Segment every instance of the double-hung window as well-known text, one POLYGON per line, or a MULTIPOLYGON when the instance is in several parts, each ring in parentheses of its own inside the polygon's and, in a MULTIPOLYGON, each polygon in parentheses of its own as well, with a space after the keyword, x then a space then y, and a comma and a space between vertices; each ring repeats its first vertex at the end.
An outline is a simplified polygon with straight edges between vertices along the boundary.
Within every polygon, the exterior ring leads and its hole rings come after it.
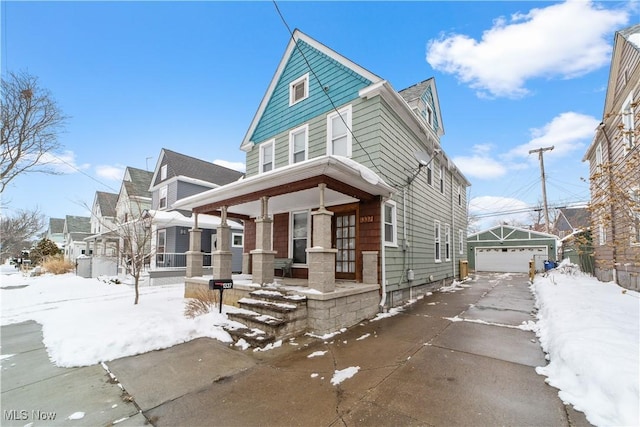
POLYGON ((384 204, 384 238, 385 246, 397 246, 397 221, 396 206, 395 202, 390 201, 384 204))
POLYGON ((632 149, 635 145, 635 132, 634 113, 632 104, 633 98, 631 93, 623 105, 621 113, 623 129, 622 129, 624 145, 626 150, 632 149))
POLYGON ((337 155, 347 157, 351 157, 352 153, 352 138, 351 133, 352 109, 350 105, 344 108, 327 116, 327 155, 337 155))
POLYGON ((264 173, 273 170, 275 161, 274 157, 274 152, 275 140, 270 141, 260 145, 260 149, 259 172, 264 173))
POLYGON ((306 250, 308 246, 309 224, 309 215, 308 211, 303 211, 301 212, 293 212, 291 215, 291 229, 292 231, 291 251, 294 264, 307 264, 307 255, 306 250))
POLYGON ((438 221, 434 221, 434 248, 435 254, 434 256, 435 262, 441 262, 441 229, 440 222, 438 221))
POLYGON ((307 160, 308 144, 308 125, 305 125, 291 131, 289 135, 290 149, 290 164, 297 163, 302 161, 307 160))
POLYGON ((449 224, 445 224, 445 260, 448 261, 451 259, 451 233, 450 226, 449 224))
POLYGON ((156 259, 158 263, 164 263, 164 259, 166 244, 166 230, 162 229, 163 230, 158 230, 157 234, 157 238, 156 253, 157 254, 156 259))
POLYGON ((164 186, 160 188, 159 195, 159 209, 166 209, 167 207, 167 186, 164 186))
POLYGON ((307 72, 306 74, 297 79, 290 83, 289 88, 289 105, 291 106, 305 99, 309 96, 309 75, 307 72))
POLYGON ((444 189, 445 171, 445 167, 443 163, 440 167, 439 187, 440 192, 443 194, 444 194, 444 189))
POLYGON ((427 166, 427 184, 431 186, 433 185, 433 173, 432 162, 429 162, 427 166))

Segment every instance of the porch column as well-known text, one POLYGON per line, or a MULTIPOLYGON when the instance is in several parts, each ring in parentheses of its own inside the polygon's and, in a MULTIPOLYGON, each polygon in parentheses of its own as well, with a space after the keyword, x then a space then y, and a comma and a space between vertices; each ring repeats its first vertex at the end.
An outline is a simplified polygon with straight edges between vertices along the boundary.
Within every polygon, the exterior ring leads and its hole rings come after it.
POLYGON ((212 271, 214 279, 232 279, 232 254, 230 250, 230 240, 231 236, 230 227, 227 222, 227 207, 223 206, 221 213, 221 222, 217 229, 217 249, 212 251, 212 271))
POLYGON ((379 284, 378 279, 378 251, 362 251, 363 261, 363 284, 379 284))
POLYGON ((189 251, 186 252, 186 277, 197 277, 203 275, 203 255, 201 251, 201 236, 202 230, 197 227, 197 214, 194 214, 195 218, 194 226, 190 231, 189 251))
POLYGON ((333 292, 335 289, 335 262, 337 249, 331 249, 332 234, 332 219, 333 213, 325 209, 324 202, 324 196, 325 184, 319 184, 320 196, 320 206, 318 210, 311 213, 313 224, 312 247, 307 249, 308 263, 308 286, 323 293, 333 292))
POLYGON ((255 220, 256 226, 256 249, 251 251, 252 257, 252 270, 253 282, 261 285, 274 283, 274 260, 276 252, 271 250, 272 246, 272 224, 273 220, 268 216, 268 197, 264 196, 261 200, 261 216, 255 220))

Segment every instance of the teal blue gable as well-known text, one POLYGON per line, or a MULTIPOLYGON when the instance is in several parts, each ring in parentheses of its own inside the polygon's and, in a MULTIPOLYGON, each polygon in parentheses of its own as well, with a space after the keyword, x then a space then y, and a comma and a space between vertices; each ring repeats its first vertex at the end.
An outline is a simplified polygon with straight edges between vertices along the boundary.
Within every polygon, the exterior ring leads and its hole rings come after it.
POLYGON ((335 106, 340 106, 358 98, 358 92, 363 88, 369 86, 372 82, 302 41, 298 39, 298 47, 293 50, 267 105, 251 137, 251 141, 257 143, 267 140, 284 131, 302 124, 319 115, 327 113, 333 109, 333 105, 318 82, 318 78, 324 87, 328 88, 328 93, 335 106), (309 72, 309 97, 289 107, 289 84, 309 72), (310 72, 307 60, 314 72, 310 72), (300 53, 300 49, 304 52, 304 56, 300 53))
POLYGON ((422 95, 421 98, 424 103, 430 107, 433 114, 433 126, 437 133, 440 129, 440 122, 435 105, 434 99, 431 86, 429 86, 422 95))

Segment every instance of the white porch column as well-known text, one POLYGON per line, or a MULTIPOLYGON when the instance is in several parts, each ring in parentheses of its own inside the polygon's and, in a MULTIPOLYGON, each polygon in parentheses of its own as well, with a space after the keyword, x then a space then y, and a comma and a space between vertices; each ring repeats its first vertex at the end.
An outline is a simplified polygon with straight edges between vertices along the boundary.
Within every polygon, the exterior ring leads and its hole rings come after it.
POLYGON ((311 212, 313 225, 312 247, 307 249, 308 265, 308 286, 319 291, 324 293, 333 292, 335 289, 335 262, 337 249, 331 249, 332 233, 332 219, 333 213, 325 209, 324 202, 324 191, 327 185, 323 183, 319 185, 320 195, 320 206, 317 211, 311 212))
POLYGON ((194 213, 195 219, 194 227, 190 231, 189 251, 186 252, 186 277, 197 277, 203 275, 203 255, 201 251, 201 236, 202 230, 197 227, 197 213, 194 213))
POLYGON ((253 282, 261 285, 274 283, 274 260, 276 252, 272 250, 272 225, 273 221, 268 214, 268 197, 264 196, 261 200, 261 216, 255 220, 256 226, 256 249, 251 251, 252 259, 252 270, 253 282))
POLYGON ((212 250, 212 272, 215 279, 232 279, 232 254, 230 250, 230 243, 231 233, 227 221, 227 207, 223 206, 221 214, 221 223, 217 229, 217 246, 216 250, 212 250))

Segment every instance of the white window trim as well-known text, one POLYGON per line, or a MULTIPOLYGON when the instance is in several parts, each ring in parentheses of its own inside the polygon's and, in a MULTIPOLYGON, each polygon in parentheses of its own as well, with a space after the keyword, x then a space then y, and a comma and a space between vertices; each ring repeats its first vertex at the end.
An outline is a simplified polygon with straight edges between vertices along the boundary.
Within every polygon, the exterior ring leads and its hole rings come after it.
POLYGON ((437 264, 442 262, 442 255, 441 257, 442 250, 441 225, 439 221, 434 221, 434 260, 437 264), (436 232, 437 229, 437 234, 436 232))
POLYGON ((304 74, 304 75, 293 81, 289 85, 289 106, 292 106, 308 98, 309 96, 309 73, 304 74), (302 81, 305 81, 305 89, 304 94, 302 98, 294 101, 294 87, 302 81))
POLYGON ((602 143, 598 143, 597 147, 596 145, 595 158, 595 162, 596 166, 601 166, 603 162, 603 154, 602 143))
POLYGON ((272 139, 259 145, 259 174, 267 173, 263 171, 264 161, 264 153, 268 148, 271 152, 272 162, 272 169, 270 170, 275 170, 275 139, 272 139))
POLYGON ((243 248, 244 246, 244 238, 243 233, 232 233, 231 246, 237 248, 243 248), (235 244, 235 237, 238 237, 236 236, 240 236, 242 241, 243 242, 239 245, 235 244))
POLYGON ((166 164, 161 166, 160 174, 160 178, 161 180, 165 180, 167 177, 167 166, 166 164))
POLYGON ((458 242, 459 250, 459 254, 462 255, 464 254, 464 232, 461 228, 459 231, 459 244, 458 242))
POLYGON ((432 128, 434 127, 433 120, 433 111, 430 106, 426 103, 425 104, 425 116, 426 114, 425 120, 430 127, 432 128))
POLYGON ((603 247, 606 243, 607 239, 606 233, 606 229, 603 223, 599 221, 598 228, 598 235, 599 245, 603 247))
POLYGON ((327 148, 326 155, 333 155, 332 126, 332 120, 340 115, 344 117, 346 112, 347 120, 345 120, 347 129, 347 157, 352 158, 352 107, 353 106, 349 105, 337 111, 327 115, 327 148))
POLYGON ((451 237, 451 228, 449 224, 445 224, 445 261, 450 261, 451 259, 452 252, 451 237))
MULTIPOLYGON (((306 238, 307 242, 306 247, 309 250, 311 241, 310 228, 310 223, 311 219, 309 210, 303 210, 301 211, 294 211, 290 212, 289 219, 289 228, 290 232, 289 243, 289 258, 293 258, 294 243, 294 238, 293 234, 294 230, 294 216, 297 214, 307 214, 307 231, 306 238)), ((307 253, 307 263, 293 263, 293 266, 302 267, 307 267, 309 260, 307 253)))
POLYGON ((432 161, 427 164, 427 177, 426 177, 428 185, 433 188, 434 177, 433 173, 433 169, 432 165, 433 163, 432 161))
POLYGON ((387 205, 392 207, 392 220, 391 224, 393 229, 392 234, 392 241, 386 241, 386 232, 382 237, 384 242, 384 246, 389 247, 398 247, 397 238, 397 229, 398 231, 397 222, 397 205, 395 201, 386 201, 382 206, 382 221, 384 226, 382 230, 386 230, 387 223, 385 220, 385 208, 387 205))
POLYGON ((289 164, 294 164, 294 154, 295 156, 294 148, 295 150, 294 143, 294 137, 301 133, 305 133, 305 138, 304 159, 303 161, 308 159, 309 141, 309 126, 310 125, 306 124, 297 128, 296 128, 289 132, 289 164))
POLYGON ((441 163, 440 167, 439 178, 439 190, 441 194, 445 194, 445 188, 446 184, 445 179, 445 165, 441 163))

